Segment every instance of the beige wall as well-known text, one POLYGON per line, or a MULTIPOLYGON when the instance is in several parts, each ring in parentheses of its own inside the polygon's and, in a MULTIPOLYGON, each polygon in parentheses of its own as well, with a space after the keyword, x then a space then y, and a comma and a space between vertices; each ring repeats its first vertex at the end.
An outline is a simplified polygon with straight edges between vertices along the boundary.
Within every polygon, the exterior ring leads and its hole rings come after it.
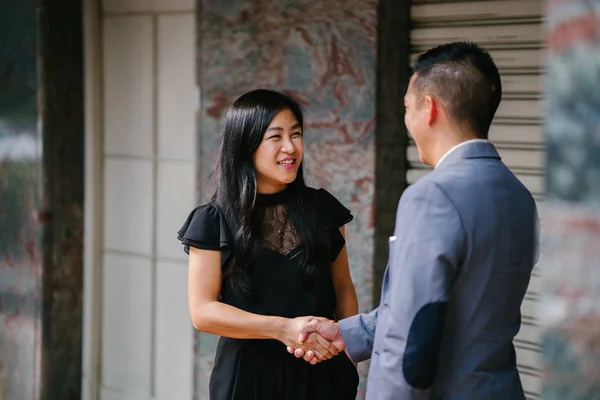
POLYGON ((96 154, 95 165, 88 165, 87 185, 95 185, 95 209, 88 205, 87 212, 99 240, 87 242, 86 271, 97 279, 87 280, 84 364, 84 395, 89 399, 117 400, 154 399, 191 399, 193 387, 193 332, 187 309, 187 260, 176 238, 176 231, 195 202, 196 140, 195 114, 198 108, 198 97, 195 80, 195 1, 189 0, 104 0, 103 4, 88 5, 86 18, 98 24, 95 32, 87 31, 86 47, 95 41, 96 57, 86 56, 86 71, 98 77, 85 83, 88 92, 95 90, 97 110, 88 110, 88 116, 95 112, 96 125, 88 123, 87 134, 102 150, 88 148, 88 153, 96 154))

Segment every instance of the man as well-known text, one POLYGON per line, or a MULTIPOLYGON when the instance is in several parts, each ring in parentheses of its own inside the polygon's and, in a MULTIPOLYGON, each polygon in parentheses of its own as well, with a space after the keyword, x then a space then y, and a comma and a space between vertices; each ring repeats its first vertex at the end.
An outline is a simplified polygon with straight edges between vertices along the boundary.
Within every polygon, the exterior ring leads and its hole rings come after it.
MULTIPOLYGON (((301 340, 310 332, 317 332, 347 352, 355 363, 371 358, 366 400, 411 399, 480 400, 520 400, 525 398, 517 368, 513 339, 520 329, 520 309, 537 255, 536 206, 530 193, 502 162, 493 144, 488 141, 488 131, 501 99, 501 83, 498 70, 490 55, 473 43, 460 42, 439 46, 421 55, 414 63, 414 71, 405 98, 405 123, 418 148, 421 161, 436 168, 405 191, 399 203, 394 236, 389 240, 389 262, 384 276, 380 305, 375 311, 336 322, 315 318, 302 329, 301 340)), ((296 356, 315 363, 312 351, 296 350, 296 356)))

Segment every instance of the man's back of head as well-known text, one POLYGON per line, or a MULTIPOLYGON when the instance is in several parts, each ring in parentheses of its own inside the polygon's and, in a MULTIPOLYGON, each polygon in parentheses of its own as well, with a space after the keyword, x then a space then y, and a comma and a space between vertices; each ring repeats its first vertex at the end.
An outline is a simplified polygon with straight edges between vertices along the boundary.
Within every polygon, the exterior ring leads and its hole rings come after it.
POLYGON ((419 56, 413 63, 414 76, 412 82, 416 97, 417 104, 422 103, 425 96, 433 96, 439 101, 450 119, 464 130, 474 134, 477 138, 487 139, 490 126, 501 100, 502 94, 501 81, 498 69, 490 55, 476 44, 469 42, 455 42, 442 45, 431 49, 419 56))

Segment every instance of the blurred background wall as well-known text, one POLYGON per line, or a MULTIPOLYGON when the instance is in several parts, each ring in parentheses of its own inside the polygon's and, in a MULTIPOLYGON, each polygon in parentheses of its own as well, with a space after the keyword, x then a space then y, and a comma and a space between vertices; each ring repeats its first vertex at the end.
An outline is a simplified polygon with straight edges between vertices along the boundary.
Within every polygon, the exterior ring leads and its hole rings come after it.
POLYGON ((80 396, 81 377, 83 274, 83 200, 84 188, 83 159, 83 60, 81 2, 68 0, 59 2, 42 0, 38 1, 0 2, 0 144, 0 399, 71 398, 80 396))
POLYGON ((547 166, 548 176, 548 203, 541 208, 545 219, 542 229, 542 261, 545 271, 542 288, 542 299, 539 311, 543 330, 543 398, 550 400, 567 399, 571 400, 600 399, 600 258, 600 96, 597 89, 600 83, 600 0, 563 0, 547 2, 546 57, 547 76, 545 87, 548 100, 545 109, 545 133, 548 152, 547 166))
POLYGON ((38 129, 38 108, 37 45, 35 1, 25 1, 12 4, 3 1, 0 5, 0 81, 0 276, 0 392, 7 399, 32 398, 38 389, 40 340, 39 327, 41 309, 42 224, 38 217, 42 204, 42 141, 38 129))

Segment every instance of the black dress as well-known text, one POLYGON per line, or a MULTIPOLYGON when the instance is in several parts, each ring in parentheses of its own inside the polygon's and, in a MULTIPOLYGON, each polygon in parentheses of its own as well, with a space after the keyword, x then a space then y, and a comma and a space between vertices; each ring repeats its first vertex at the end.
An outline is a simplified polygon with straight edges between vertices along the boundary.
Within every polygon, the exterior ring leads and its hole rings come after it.
MULTIPOLYGON (((352 220, 352 215, 337 199, 323 189, 306 188, 292 193, 292 189, 269 195, 259 195, 257 202, 262 221, 261 253, 249 272, 252 295, 245 295, 231 289, 227 277, 223 279, 220 301, 252 313, 292 318, 302 316, 319 316, 332 318, 336 305, 336 296, 331 274, 331 263, 343 248, 345 241, 338 228, 352 220), (319 237, 324 245, 319 247, 314 277, 309 284, 300 274, 298 256, 302 251, 302 243, 286 215, 288 201, 296 201, 299 195, 305 207, 314 210, 319 237)), ((255 339, 237 339, 221 337, 218 342, 214 366, 210 380, 209 389, 211 400, 354 400, 357 394, 358 374, 353 364, 343 352, 329 360, 312 365, 287 353, 285 345, 277 340, 255 339)), ((178 234, 188 253, 190 246, 204 249, 221 250, 223 267, 227 265, 231 252, 231 232, 217 207, 207 204, 198 207, 191 212, 178 234)))

